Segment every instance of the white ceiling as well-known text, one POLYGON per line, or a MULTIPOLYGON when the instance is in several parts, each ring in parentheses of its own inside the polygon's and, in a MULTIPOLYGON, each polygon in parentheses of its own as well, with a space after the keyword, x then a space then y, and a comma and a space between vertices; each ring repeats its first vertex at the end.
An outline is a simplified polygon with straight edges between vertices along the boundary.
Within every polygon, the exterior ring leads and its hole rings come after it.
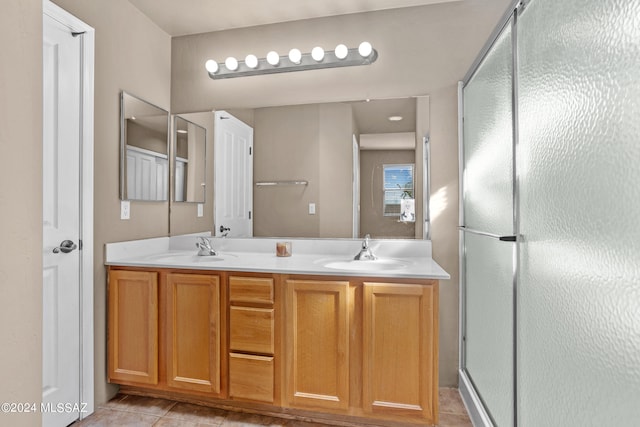
POLYGON ((171 36, 178 36, 291 21, 330 16, 441 3, 455 2, 463 0, 179 0, 128 0, 137 8, 171 36))
POLYGON ((416 98, 412 97, 354 102, 352 102, 353 116, 360 133, 372 134, 414 132, 416 128, 416 98), (388 117, 393 115, 402 117, 401 121, 389 121, 388 117))

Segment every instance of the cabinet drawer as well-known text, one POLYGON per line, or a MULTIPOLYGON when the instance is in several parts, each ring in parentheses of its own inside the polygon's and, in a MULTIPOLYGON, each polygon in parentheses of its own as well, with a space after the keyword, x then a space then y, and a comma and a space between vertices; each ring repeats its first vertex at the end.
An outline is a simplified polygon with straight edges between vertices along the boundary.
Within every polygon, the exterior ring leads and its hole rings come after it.
POLYGON ((272 278, 266 278, 244 277, 233 276, 229 278, 229 297, 231 302, 257 303, 264 304, 273 304, 274 300, 274 284, 272 278))
POLYGON ((236 353, 230 353, 229 366, 229 379, 230 389, 229 394, 232 399, 244 399, 272 403, 274 402, 274 358, 272 357, 240 354, 236 353))
POLYGON ((267 354, 274 354, 274 309, 247 307, 241 307, 231 306, 230 311, 230 350, 267 354))

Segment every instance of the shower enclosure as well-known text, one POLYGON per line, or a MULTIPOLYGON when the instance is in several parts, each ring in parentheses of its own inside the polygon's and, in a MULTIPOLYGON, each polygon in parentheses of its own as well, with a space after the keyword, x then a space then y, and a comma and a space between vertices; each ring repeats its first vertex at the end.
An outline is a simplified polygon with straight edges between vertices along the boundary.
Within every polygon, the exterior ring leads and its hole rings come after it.
POLYGON ((460 180, 460 258, 461 274, 460 389, 475 425, 522 426, 639 425, 640 409, 640 179, 640 1, 595 0, 530 0, 514 2, 459 88, 460 180))

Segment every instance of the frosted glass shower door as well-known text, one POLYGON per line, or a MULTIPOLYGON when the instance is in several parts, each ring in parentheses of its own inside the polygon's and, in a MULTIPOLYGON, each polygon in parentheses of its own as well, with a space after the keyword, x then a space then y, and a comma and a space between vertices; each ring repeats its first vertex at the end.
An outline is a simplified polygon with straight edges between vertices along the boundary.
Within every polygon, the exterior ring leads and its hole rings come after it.
POLYGON ((463 275, 463 312, 462 371, 470 380, 493 424, 500 426, 512 426, 514 418, 514 311, 513 299, 515 242, 509 241, 514 236, 514 223, 512 69, 512 34, 509 22, 463 90, 462 203, 463 213, 461 228, 463 249, 462 263, 463 275))
POLYGON ((532 0, 518 18, 518 83, 519 139, 518 166, 520 187, 520 273, 518 299, 518 426, 640 426, 640 198, 640 2, 609 0, 532 0))

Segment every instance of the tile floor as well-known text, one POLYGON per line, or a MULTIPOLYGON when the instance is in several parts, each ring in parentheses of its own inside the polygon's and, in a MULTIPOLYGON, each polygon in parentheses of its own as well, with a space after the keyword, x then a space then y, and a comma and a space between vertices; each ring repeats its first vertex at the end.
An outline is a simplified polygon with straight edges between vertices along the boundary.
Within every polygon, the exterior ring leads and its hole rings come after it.
MULTIPOLYGON (((119 394, 110 401, 98 407, 94 413, 82 421, 74 423, 71 427, 108 427, 112 426, 159 427, 208 427, 212 426, 233 427, 267 426, 274 427, 315 427, 324 425, 314 423, 249 414, 236 413, 208 407, 156 398, 119 394)), ((473 427, 468 416, 457 389, 449 388, 441 388, 439 393, 440 417, 439 427, 473 427)))

